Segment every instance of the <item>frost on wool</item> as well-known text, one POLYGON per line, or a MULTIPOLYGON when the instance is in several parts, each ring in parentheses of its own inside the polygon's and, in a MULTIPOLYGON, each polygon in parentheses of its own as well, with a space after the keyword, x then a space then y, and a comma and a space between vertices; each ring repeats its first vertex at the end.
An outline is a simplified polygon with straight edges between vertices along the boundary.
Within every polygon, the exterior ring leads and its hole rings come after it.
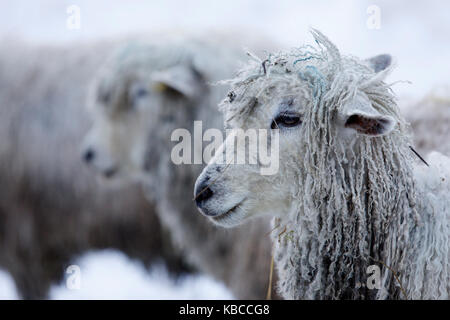
POLYGON ((252 62, 233 79, 225 81, 232 85, 232 93, 219 106, 225 113, 227 124, 239 126, 239 121, 249 118, 255 107, 249 102, 256 98, 260 105, 268 104, 276 97, 288 92, 293 95, 300 94, 306 98, 301 132, 305 153, 301 155, 302 159, 297 178, 291 180, 297 193, 290 215, 276 220, 286 235, 279 239, 274 235, 276 262, 280 280, 279 289, 283 297, 291 299, 398 299, 411 298, 420 299, 449 298, 449 269, 448 212, 449 200, 442 206, 423 192, 427 185, 414 175, 415 165, 413 155, 409 149, 411 142, 408 126, 401 116, 390 86, 383 81, 392 68, 376 73, 367 61, 350 56, 341 55, 335 45, 319 32, 312 30, 317 46, 305 46, 276 54, 270 54, 264 61, 252 55, 252 62), (360 93, 366 94, 375 110, 394 119, 397 124, 390 134, 373 137, 359 135, 351 147, 340 139, 334 116, 360 93), (382 271, 380 291, 357 287, 357 283, 366 283, 367 267, 378 263, 382 271), (392 270, 399 276, 399 283, 392 270))

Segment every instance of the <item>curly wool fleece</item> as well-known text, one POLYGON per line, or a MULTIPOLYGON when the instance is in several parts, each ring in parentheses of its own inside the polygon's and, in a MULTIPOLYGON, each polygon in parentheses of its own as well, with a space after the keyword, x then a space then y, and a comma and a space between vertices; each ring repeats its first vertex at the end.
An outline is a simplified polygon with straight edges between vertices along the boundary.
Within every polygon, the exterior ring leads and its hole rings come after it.
POLYGON ((281 294, 288 299, 400 299, 409 298, 422 299, 449 298, 449 224, 444 211, 437 212, 430 208, 427 197, 421 190, 421 182, 414 177, 414 168, 407 125, 402 118, 389 85, 383 81, 390 69, 375 73, 366 60, 341 55, 335 45, 317 30, 312 30, 317 46, 305 46, 283 53, 271 54, 263 61, 252 55, 252 63, 238 73, 236 78, 227 81, 232 87, 233 96, 225 99, 221 107, 230 123, 250 116, 254 105, 248 102, 256 98, 261 104, 268 103, 279 94, 288 92, 294 95, 300 92, 307 98, 301 133, 306 148, 297 175, 289 187, 297 192, 289 216, 275 219, 279 231, 285 229, 283 237, 273 233, 275 245, 275 259, 280 280, 278 287, 281 294), (359 92, 366 94, 374 109, 383 115, 390 115, 398 124, 389 135, 375 137, 359 136, 351 148, 341 140, 333 116, 359 92), (381 290, 371 290, 364 286, 368 277, 367 268, 375 264, 381 268, 381 290))

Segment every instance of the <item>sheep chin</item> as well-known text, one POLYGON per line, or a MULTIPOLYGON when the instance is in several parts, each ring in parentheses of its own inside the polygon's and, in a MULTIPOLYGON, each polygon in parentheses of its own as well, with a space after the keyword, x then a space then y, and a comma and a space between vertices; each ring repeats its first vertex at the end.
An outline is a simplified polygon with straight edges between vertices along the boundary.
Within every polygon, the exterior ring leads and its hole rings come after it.
POLYGON ((247 211, 242 207, 243 201, 242 201, 232 208, 226 212, 218 216, 212 217, 210 217, 210 220, 215 224, 219 226, 227 228, 231 228, 237 226, 241 224, 245 221, 248 216, 247 211))

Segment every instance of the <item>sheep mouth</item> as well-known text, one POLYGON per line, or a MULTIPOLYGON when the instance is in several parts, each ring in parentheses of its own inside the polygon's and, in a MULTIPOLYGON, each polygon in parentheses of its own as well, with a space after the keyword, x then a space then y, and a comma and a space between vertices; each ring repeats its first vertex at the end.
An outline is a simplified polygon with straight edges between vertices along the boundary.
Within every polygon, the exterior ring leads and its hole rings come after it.
POLYGON ((114 167, 103 171, 102 173, 103 177, 109 179, 113 177, 117 174, 118 170, 118 169, 114 167))
POLYGON ((216 216, 211 217, 211 219, 215 222, 220 224, 221 222, 226 220, 232 216, 234 214, 240 210, 241 206, 244 202, 246 199, 244 198, 243 200, 239 202, 231 208, 225 212, 216 216))

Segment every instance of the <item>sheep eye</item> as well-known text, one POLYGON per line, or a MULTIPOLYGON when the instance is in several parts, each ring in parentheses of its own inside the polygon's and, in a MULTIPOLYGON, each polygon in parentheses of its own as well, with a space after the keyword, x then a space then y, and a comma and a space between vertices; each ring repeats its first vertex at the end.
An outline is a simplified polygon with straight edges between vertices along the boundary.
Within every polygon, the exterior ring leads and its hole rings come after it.
POLYGON ((135 96, 137 98, 141 98, 148 95, 148 90, 144 88, 140 88, 136 91, 135 96))
POLYGON ((109 102, 111 96, 109 92, 105 91, 100 91, 100 93, 98 95, 98 101, 105 104, 109 102))
POLYGON ((132 105, 136 105, 140 100, 141 99, 147 97, 149 94, 149 90, 143 87, 139 87, 134 90, 131 91, 130 101, 132 105))
POLYGON ((278 115, 272 122, 271 127, 272 129, 283 128, 288 128, 295 127, 301 124, 302 123, 300 115, 296 114, 286 113, 285 113, 278 115))

